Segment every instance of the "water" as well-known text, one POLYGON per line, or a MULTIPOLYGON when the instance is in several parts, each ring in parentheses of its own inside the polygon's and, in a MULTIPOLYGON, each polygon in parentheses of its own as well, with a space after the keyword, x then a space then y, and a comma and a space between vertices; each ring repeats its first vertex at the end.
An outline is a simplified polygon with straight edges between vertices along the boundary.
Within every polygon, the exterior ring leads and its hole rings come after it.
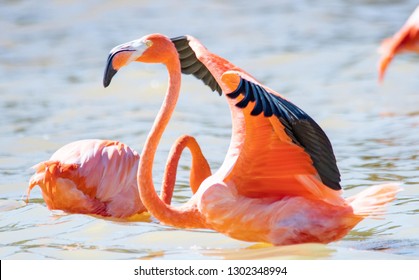
MULTIPOLYGON (((419 257, 419 93, 419 56, 411 54, 400 56, 391 64, 383 85, 377 83, 377 47, 380 41, 397 30, 418 3, 414 0, 404 1, 292 1, 187 1, 168 3, 161 1, 33 1, 1 0, 0 17, 0 131, 0 258, 5 259, 243 259, 249 258, 292 259, 402 259, 419 257), (250 72, 265 84, 287 96, 320 123, 333 143, 347 197, 368 186, 390 181, 402 181, 404 190, 390 207, 384 219, 363 221, 341 241, 326 245, 312 244, 277 247, 238 241, 208 230, 179 230, 160 225, 153 218, 145 216, 143 221, 125 223, 81 215, 71 215, 46 209, 38 188, 33 191, 29 205, 24 203, 28 179, 33 172, 29 167, 48 158, 56 149, 72 141, 89 138, 103 138, 120 140, 140 151, 166 90, 167 74, 161 65, 134 64, 120 71, 108 89, 102 88, 102 76, 108 52, 115 45, 155 32, 174 36, 190 34, 198 38, 211 50, 250 72)), ((191 134, 197 138, 214 171, 221 165, 230 139, 230 116, 224 97, 219 97, 192 77, 183 77, 182 91, 178 106, 158 151, 154 173, 156 185, 160 185, 167 154, 171 144, 181 134, 191 134)), ((187 154, 180 162, 174 204, 181 204, 190 197, 188 182, 190 158, 187 154)))

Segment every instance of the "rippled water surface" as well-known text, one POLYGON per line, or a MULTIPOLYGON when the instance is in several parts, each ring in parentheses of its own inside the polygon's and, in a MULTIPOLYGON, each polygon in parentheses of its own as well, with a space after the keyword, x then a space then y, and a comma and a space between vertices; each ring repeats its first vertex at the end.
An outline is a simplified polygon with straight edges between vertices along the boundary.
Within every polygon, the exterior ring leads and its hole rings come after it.
MULTIPOLYGON (((385 82, 379 86, 376 71, 378 43, 397 30, 417 5, 417 1, 183 1, 34 1, 4 0, 0 8, 0 258, 5 259, 236 259, 258 258, 299 259, 376 259, 419 258, 419 56, 412 54, 400 55, 390 67, 385 82), (39 188, 33 191, 29 204, 24 202, 28 180, 32 173, 31 166, 50 157, 55 150, 68 142, 89 138, 103 138, 120 140, 140 151, 162 100, 167 86, 167 74, 161 65, 134 64, 120 71, 110 87, 104 90, 101 80, 108 52, 116 45, 156 31, 172 37, 189 33, 198 38, 211 50, 247 70, 264 83, 292 100, 319 122, 331 139, 342 175, 345 197, 358 192, 367 186, 390 181, 402 182, 404 190, 391 205, 384 219, 363 221, 341 241, 326 245, 312 244, 276 247, 238 241, 208 230, 179 230, 160 225, 152 218, 145 216, 143 221, 125 223, 81 215, 71 215, 46 209, 39 188)), ((230 139, 230 116, 224 97, 220 97, 192 77, 183 77, 181 97, 175 113, 158 151, 154 173, 156 185, 160 183, 167 154, 171 144, 182 133, 196 136, 214 171, 221 165, 230 139)), ((184 203, 190 195, 188 184, 190 158, 181 158, 174 204, 184 203)))

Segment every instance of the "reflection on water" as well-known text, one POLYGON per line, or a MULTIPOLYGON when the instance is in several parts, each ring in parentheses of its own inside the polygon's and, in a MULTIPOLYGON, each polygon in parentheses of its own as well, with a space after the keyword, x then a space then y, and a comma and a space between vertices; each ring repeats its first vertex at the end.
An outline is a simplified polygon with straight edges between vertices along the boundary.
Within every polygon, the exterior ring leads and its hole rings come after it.
MULTIPOLYGON (((0 257, 11 259, 348 259, 390 259, 419 257, 419 163, 419 101, 418 88, 419 58, 414 55, 402 55, 394 61, 383 84, 378 86, 376 70, 377 57, 376 49, 381 39, 397 30, 416 5, 418 1, 319 1, 315 7, 308 1, 227 1, 186 1, 182 4, 153 1, 89 1, 62 1, 3 1, 0 18, 3 34, 0 38, 0 203, 0 257), (120 72, 110 88, 103 90, 101 78, 108 51, 117 44, 157 31, 172 36, 191 34, 197 37, 211 50, 227 58, 250 72, 264 83, 284 94, 316 119, 327 132, 334 146, 347 196, 357 193, 364 187, 389 181, 401 182, 404 190, 389 208, 389 213, 380 220, 364 220, 344 240, 327 245, 307 244, 279 247, 238 241, 208 230, 178 230, 160 225, 151 217, 142 217, 127 223, 84 215, 71 215, 46 209, 39 189, 33 190, 29 204, 24 203, 28 179, 33 172, 31 166, 50 157, 53 152, 68 142, 89 138, 104 138, 120 140, 140 151, 165 93, 167 76, 163 67, 158 65, 134 65, 120 72)), ((224 97, 219 97, 192 77, 183 77, 181 97, 175 113, 158 151, 154 169, 156 185, 160 185, 167 154, 171 144, 181 134, 191 134, 197 138, 213 170, 219 167, 227 149, 230 137, 230 116, 224 97)), ((191 195, 188 185, 190 156, 187 152, 180 162, 174 205, 184 203, 191 195)))

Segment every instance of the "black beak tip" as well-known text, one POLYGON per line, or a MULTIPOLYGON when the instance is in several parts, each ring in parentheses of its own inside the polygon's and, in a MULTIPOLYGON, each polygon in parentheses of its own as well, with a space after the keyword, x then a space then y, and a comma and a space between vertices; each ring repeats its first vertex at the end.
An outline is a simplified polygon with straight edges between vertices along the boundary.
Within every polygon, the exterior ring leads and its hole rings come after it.
POLYGON ((109 86, 113 77, 117 72, 117 70, 113 69, 111 65, 109 68, 108 66, 105 70, 103 81, 103 85, 105 88, 109 86))
POLYGON ((114 54, 110 54, 112 55, 109 55, 106 67, 104 73, 103 81, 103 85, 105 88, 109 86, 113 77, 117 72, 118 71, 114 69, 112 65, 112 61, 114 54))

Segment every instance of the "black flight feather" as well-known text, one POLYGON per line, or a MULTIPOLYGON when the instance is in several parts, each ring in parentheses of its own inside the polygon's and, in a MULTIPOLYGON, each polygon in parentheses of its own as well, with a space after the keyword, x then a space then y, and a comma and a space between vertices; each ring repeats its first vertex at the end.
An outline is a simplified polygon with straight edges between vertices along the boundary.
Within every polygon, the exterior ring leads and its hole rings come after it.
POLYGON ((186 36, 181 36, 179 37, 171 38, 171 40, 174 44, 178 52, 181 65, 181 69, 182 73, 187 74, 191 74, 204 82, 204 84, 210 87, 212 91, 217 91, 221 96, 222 92, 221 88, 206 66, 201 62, 197 58, 195 53, 189 45, 189 42, 186 36))

